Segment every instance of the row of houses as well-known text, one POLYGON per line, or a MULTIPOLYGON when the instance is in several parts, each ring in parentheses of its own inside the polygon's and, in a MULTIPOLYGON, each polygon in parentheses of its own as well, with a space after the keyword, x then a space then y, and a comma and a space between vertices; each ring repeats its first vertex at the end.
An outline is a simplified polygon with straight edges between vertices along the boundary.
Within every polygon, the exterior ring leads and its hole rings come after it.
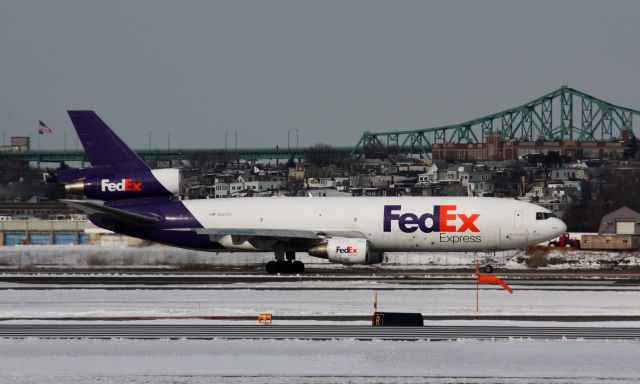
POLYGON ((231 175, 222 174, 214 176, 211 183, 198 183, 194 185, 187 186, 185 191, 187 195, 193 198, 211 197, 218 198, 256 196, 266 196, 274 194, 281 189, 287 183, 287 178, 282 176, 272 175, 249 174, 231 175))
POLYGON ((521 162, 489 162, 480 165, 464 164, 456 164, 430 161, 410 164, 397 164, 391 167, 387 164, 381 163, 379 168, 363 167, 366 173, 321 171, 313 170, 309 172, 300 164, 290 171, 261 171, 257 168, 234 174, 211 174, 199 177, 196 182, 186 187, 186 194, 191 197, 211 197, 218 198, 252 196, 269 196, 283 194, 283 190, 290 189, 292 184, 297 184, 300 189, 332 189, 357 195, 426 195, 518 197, 543 204, 567 204, 581 196, 583 181, 588 180, 587 166, 583 164, 575 164, 568 167, 554 168, 525 167, 521 162))

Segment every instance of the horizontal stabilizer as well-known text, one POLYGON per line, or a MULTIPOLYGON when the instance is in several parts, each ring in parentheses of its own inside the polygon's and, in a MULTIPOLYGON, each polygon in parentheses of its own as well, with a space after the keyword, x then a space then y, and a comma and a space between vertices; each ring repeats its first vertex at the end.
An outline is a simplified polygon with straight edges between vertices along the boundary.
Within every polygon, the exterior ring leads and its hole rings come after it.
POLYGON ((64 203, 80 210, 88 214, 96 214, 108 217, 117 220, 130 222, 143 225, 150 225, 159 223, 160 219, 156 217, 141 214, 107 206, 98 201, 61 199, 60 201, 64 203))
POLYGON ((66 169, 58 170, 57 174, 59 182, 66 183, 72 182, 78 180, 95 176, 102 176, 109 175, 114 173, 113 169, 109 167, 92 167, 90 168, 80 169, 76 169, 70 168, 66 169))

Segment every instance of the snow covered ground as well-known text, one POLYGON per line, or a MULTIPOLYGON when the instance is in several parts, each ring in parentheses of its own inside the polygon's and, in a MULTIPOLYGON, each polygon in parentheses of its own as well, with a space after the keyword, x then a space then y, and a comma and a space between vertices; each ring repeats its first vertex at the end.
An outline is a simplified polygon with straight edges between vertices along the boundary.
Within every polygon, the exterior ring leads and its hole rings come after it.
POLYGON ((637 382, 640 378, 640 366, 636 363, 640 352, 640 343, 615 341, 536 341, 532 340, 484 341, 463 340, 446 342, 338 341, 302 341, 158 340, 31 340, 0 340, 0 382, 5 383, 167 383, 435 383, 610 383, 637 382))
MULTIPOLYGON (((137 384, 204 383, 434 383, 623 383, 640 381, 640 342, 573 340, 550 341, 519 339, 500 341, 463 340, 440 342, 367 341, 245 340, 92 340, 0 339, 0 383, 133 383, 137 384)), ((72 289, 52 286, 47 289, 4 289, 0 291, 0 318, 99 317, 255 316, 262 312, 273 313, 276 324, 291 324, 277 316, 371 315, 374 292, 378 292, 379 310, 420 312, 426 315, 472 315, 475 307, 475 292, 469 284, 438 285, 435 289, 410 289, 396 282, 354 280, 344 281, 306 281, 251 284, 246 283, 209 285, 204 289, 72 289)), ((524 286, 515 285, 513 296, 498 288, 483 287, 480 293, 480 315, 640 315, 640 290, 633 286, 593 287, 586 282, 584 286, 524 286)), ((490 325, 557 326, 559 322, 457 321, 426 321, 427 325, 490 325)), ((563 326, 616 326, 639 327, 640 322, 562 323, 563 326)), ((164 319, 144 323, 196 323, 219 324, 224 321, 164 319)), ((48 322, 35 320, 28 323, 48 322)))
MULTIPOLYGON (((0 318, 102 317, 243 316, 255 316, 259 313, 271 313, 275 316, 306 316, 367 315, 373 312, 372 305, 376 288, 386 285, 369 282, 351 282, 356 285, 367 285, 369 289, 351 290, 337 288, 339 283, 326 283, 334 289, 292 290, 256 290, 245 284, 239 284, 238 289, 228 290, 207 289, 201 290, 115 290, 93 289, 2 290, 0 296, 0 318)), ((640 290, 565 290, 560 286, 553 290, 519 289, 514 285, 515 292, 511 295, 500 289, 483 287, 480 292, 480 315, 515 315, 519 316, 544 315, 627 315, 640 316, 640 290)), ((402 289, 378 291, 379 310, 386 311, 419 312, 425 315, 472 315, 475 307, 475 291, 469 286, 444 285, 437 289, 421 290, 402 289)), ((289 282, 290 287, 303 287, 305 283, 289 282)), ((321 282, 310 282, 310 286, 318 286, 321 282)))

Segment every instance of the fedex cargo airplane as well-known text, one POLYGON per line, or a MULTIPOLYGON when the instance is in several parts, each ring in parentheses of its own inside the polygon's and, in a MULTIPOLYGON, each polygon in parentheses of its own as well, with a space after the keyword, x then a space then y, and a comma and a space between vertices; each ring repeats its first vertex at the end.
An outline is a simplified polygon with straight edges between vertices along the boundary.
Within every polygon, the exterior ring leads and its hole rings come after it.
POLYGON ((62 200, 66 203, 87 213, 90 220, 98 226, 122 234, 178 247, 216 252, 253 251, 274 252, 274 260, 266 264, 266 272, 303 272, 304 264, 295 260, 295 252, 306 252, 310 255, 343 264, 365 264, 382 262, 382 252, 406 251, 419 252, 442 251, 487 252, 525 247, 555 238, 566 231, 566 225, 549 210, 536 205, 511 199, 468 197, 329 197, 317 198, 301 197, 177 200, 181 183, 179 169, 151 169, 92 111, 69 111, 70 117, 92 166, 85 169, 68 169, 59 172, 59 180, 65 183, 67 191, 86 196, 84 200, 62 200))

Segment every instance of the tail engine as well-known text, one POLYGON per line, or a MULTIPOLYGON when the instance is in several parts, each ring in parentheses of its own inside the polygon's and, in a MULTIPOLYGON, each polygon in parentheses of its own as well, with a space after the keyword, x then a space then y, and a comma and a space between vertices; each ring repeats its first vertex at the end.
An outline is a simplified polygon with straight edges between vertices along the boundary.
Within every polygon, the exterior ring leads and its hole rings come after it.
MULTIPOLYGON (((81 194, 90 199, 109 200, 115 200, 148 197, 155 197, 176 195, 180 193, 181 178, 179 169, 174 168, 126 172, 127 171, 109 172, 93 172, 90 167, 82 177, 65 185, 66 192, 77 194, 81 194)), ((73 170, 77 172, 81 172, 84 170, 73 170)))

